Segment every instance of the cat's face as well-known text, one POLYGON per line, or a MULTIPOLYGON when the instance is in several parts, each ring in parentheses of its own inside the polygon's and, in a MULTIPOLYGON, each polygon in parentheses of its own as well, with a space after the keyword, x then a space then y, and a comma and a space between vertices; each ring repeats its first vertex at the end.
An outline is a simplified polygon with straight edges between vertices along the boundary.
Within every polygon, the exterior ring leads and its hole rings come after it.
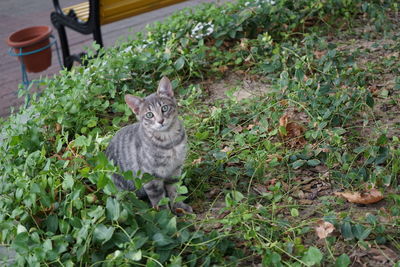
POLYGON ((172 89, 172 86, 168 78, 165 77, 161 79, 157 92, 152 94, 148 96, 143 99, 130 95, 125 96, 126 103, 128 104, 144 127, 153 131, 167 131, 176 119, 177 115, 177 108, 176 103, 172 89))
POLYGON ((156 94, 152 94, 144 99, 144 103, 142 104, 141 109, 139 113, 139 117, 141 122, 146 128, 150 128, 154 131, 164 131, 169 129, 169 128, 176 118, 177 114, 176 105, 171 99, 165 97, 161 97, 156 94))

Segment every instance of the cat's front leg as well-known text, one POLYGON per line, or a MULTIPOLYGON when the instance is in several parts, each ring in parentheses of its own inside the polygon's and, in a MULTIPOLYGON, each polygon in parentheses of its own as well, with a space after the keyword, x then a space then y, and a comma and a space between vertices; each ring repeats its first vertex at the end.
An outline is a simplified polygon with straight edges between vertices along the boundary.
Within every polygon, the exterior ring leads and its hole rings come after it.
POLYGON ((185 213, 193 213, 193 210, 191 206, 186 204, 182 202, 174 202, 176 198, 178 195, 176 190, 176 186, 173 184, 164 184, 165 190, 170 200, 171 205, 171 209, 173 213, 179 216, 180 215, 182 215, 182 211, 185 213))
POLYGON ((164 186, 164 182, 161 180, 155 179, 145 184, 143 187, 148 197, 153 208, 158 208, 159 201, 165 197, 166 197, 166 194, 164 186))

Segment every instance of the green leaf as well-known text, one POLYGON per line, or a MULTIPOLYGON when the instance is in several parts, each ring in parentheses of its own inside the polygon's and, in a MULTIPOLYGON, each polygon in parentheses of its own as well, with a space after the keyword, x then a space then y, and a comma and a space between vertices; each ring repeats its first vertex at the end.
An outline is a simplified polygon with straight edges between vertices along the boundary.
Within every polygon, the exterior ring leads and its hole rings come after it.
POLYGON ((291 211, 291 216, 296 217, 300 216, 299 215, 299 213, 298 209, 294 208, 292 208, 291 211))
POLYGON ((366 104, 371 108, 373 108, 374 104, 374 100, 372 96, 370 95, 372 94, 368 94, 366 98, 366 104))
POLYGON ((95 241, 100 242, 103 244, 109 240, 110 240, 114 232, 114 228, 111 226, 107 228, 104 224, 101 224, 97 225, 93 233, 93 237, 95 241))
POLYGON ((106 155, 102 152, 100 152, 93 158, 95 161, 94 167, 95 166, 96 166, 95 169, 102 169, 106 167, 108 163, 108 159, 106 155))
POLYGON ((231 190, 231 195, 233 200, 237 202, 240 202, 244 197, 242 193, 238 191, 233 190, 232 192, 231 190))
POLYGON ((354 237, 352 230, 352 228, 350 222, 345 221, 341 226, 341 232, 345 240, 352 240, 354 237))
POLYGON ((183 57, 181 57, 177 59, 174 64, 175 69, 178 71, 182 69, 185 63, 185 58, 183 57))
POLYGON ((56 233, 56 232, 58 228, 59 223, 58 218, 58 216, 54 214, 50 215, 49 215, 46 220, 47 231, 54 233, 56 233))
POLYGON ((52 257, 56 257, 57 254, 53 251, 53 247, 52 242, 50 239, 46 239, 44 243, 43 241, 43 249, 45 252, 49 252, 55 256, 52 257))
POLYGON ((182 185, 180 186, 178 186, 177 189, 177 193, 180 195, 187 194, 188 192, 188 190, 186 186, 182 185))
POLYGON ((71 174, 66 174, 64 178, 64 180, 62 184, 63 189, 65 190, 72 189, 72 188, 74 184, 74 179, 71 174))
POLYGON ((214 155, 215 159, 220 160, 227 158, 227 154, 228 153, 219 151, 214 153, 213 152, 213 157, 214 155))
POLYGON ((132 251, 127 253, 126 258, 127 258, 133 261, 140 261, 142 258, 142 254, 141 250, 136 250, 138 251, 132 251))
POLYGON ((108 197, 107 200, 106 204, 107 218, 114 221, 118 220, 118 219, 120 215, 120 204, 116 199, 112 197, 108 197))
POLYGON ((294 162, 293 163, 292 165, 293 169, 297 169, 304 165, 306 162, 305 160, 298 160, 294 162))
POLYGON ((168 205, 170 201, 170 198, 169 197, 165 197, 163 198, 158 202, 158 206, 161 206, 168 205))
POLYGON ((376 145, 381 146, 386 145, 388 143, 388 139, 386 135, 385 134, 381 134, 376 143, 376 145))
POLYGON ((271 262, 275 265, 273 266, 282 266, 280 265, 281 263, 281 258, 280 254, 276 253, 278 252, 273 252, 270 257, 271 262))
POLYGON ((99 176, 97 183, 97 185, 99 189, 102 189, 109 183, 109 179, 105 173, 100 173, 99 176))
POLYGON ((36 183, 32 183, 31 186, 31 193, 41 193, 41 189, 39 185, 36 183))
POLYGON ((18 224, 17 229, 17 234, 25 232, 27 232, 27 231, 26 227, 20 224, 18 224))
POLYGON ((346 254, 342 254, 341 256, 337 258, 335 263, 335 267, 345 267, 349 266, 351 262, 349 256, 346 254))
POLYGON ((206 131, 202 132, 196 132, 195 134, 195 138, 199 140, 206 140, 209 136, 209 131, 206 131))
POLYGON ((13 241, 12 246, 12 248, 16 250, 18 253, 23 254, 28 252, 29 236, 27 232, 22 232, 17 235, 13 241))
POLYGON ((98 206, 96 207, 92 207, 90 211, 87 213, 92 219, 93 217, 93 222, 97 221, 98 219, 104 215, 104 207, 102 206, 98 206))
POLYGON ((74 143, 74 147, 80 147, 89 146, 91 141, 89 137, 88 139, 86 136, 79 136, 79 137, 75 139, 74 143))
POLYGON ((87 123, 87 127, 92 128, 96 126, 97 124, 97 122, 98 118, 96 117, 92 117, 87 123))
POLYGON ((153 241, 155 242, 156 246, 160 246, 159 247, 168 245, 173 243, 173 241, 170 237, 163 235, 165 234, 159 233, 157 233, 153 235, 153 241))
POLYGON ((186 200, 188 198, 185 196, 180 196, 182 195, 178 196, 174 199, 174 201, 175 203, 182 202, 186 200))
POLYGON ((369 235, 371 233, 372 229, 368 228, 366 228, 363 226, 359 224, 356 224, 352 229, 352 231, 354 235, 358 240, 362 240, 366 239, 369 235))
POLYGON ((47 208, 51 206, 51 200, 49 195, 44 192, 39 196, 41 197, 40 200, 41 204, 46 207, 47 207, 47 208))
POLYGON ((307 165, 315 167, 316 166, 320 164, 321 163, 320 160, 316 159, 310 159, 312 160, 307 160, 307 165))
POLYGON ((167 233, 172 234, 176 232, 177 230, 177 223, 176 218, 175 216, 171 218, 166 226, 167 233))
POLYGON ((69 230, 71 227, 69 223, 65 220, 59 220, 59 228, 61 233, 66 234, 69 230))
POLYGON ((323 255, 319 249, 315 247, 310 247, 305 254, 302 259, 306 264, 308 266, 312 266, 320 263, 323 257, 323 255))
POLYGON ((304 75, 304 71, 301 69, 296 69, 295 72, 295 76, 298 81, 303 82, 304 75))
POLYGON ((132 180, 136 179, 134 178, 132 170, 129 170, 123 173, 123 175, 125 180, 132 180))

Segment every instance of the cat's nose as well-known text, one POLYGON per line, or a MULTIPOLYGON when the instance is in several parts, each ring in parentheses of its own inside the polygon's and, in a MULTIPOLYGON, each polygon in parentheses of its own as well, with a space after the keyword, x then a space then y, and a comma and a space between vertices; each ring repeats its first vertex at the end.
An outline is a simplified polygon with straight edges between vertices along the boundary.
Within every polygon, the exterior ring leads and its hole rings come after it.
POLYGON ((164 118, 160 119, 159 118, 158 123, 162 125, 164 123, 164 119, 162 119, 164 118))

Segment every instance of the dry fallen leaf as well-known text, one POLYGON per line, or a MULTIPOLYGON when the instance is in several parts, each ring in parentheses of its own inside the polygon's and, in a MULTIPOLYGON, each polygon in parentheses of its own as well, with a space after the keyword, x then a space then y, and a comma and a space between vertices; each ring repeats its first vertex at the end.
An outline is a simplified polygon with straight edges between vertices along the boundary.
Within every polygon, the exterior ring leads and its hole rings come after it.
POLYGON ((227 153, 233 150, 231 149, 233 148, 228 147, 230 146, 226 146, 220 151, 223 152, 227 153))
POLYGON ((287 106, 288 104, 288 100, 284 99, 282 100, 280 100, 279 103, 283 106, 287 106))
POLYGON ((57 133, 61 131, 62 128, 60 124, 58 123, 55 124, 55 129, 57 133))
POLYGON ((288 125, 289 116, 288 114, 284 114, 281 118, 280 116, 279 123, 279 125, 283 127, 286 127, 287 123, 288 125))
POLYGON ((300 125, 295 122, 289 122, 286 126, 286 131, 287 129, 288 136, 297 137, 303 136, 302 135, 304 131, 304 127, 300 125))
POLYGON ((250 130, 256 125, 252 124, 249 124, 246 129, 249 130, 250 130))
POLYGON ((373 188, 368 191, 364 192, 337 192, 333 193, 337 196, 339 196, 343 197, 352 203, 363 204, 372 204, 377 202, 383 199, 384 197, 380 191, 374 188, 373 188))
POLYGON ((212 189, 207 193, 207 197, 210 199, 216 197, 220 192, 221 194, 221 189, 218 187, 216 187, 212 189))
POLYGON ((270 154, 267 156, 266 163, 272 162, 271 161, 276 159, 276 160, 280 162, 281 160, 282 162, 283 157, 282 155, 276 154, 270 154))
POLYGON ((254 184, 252 188, 253 188, 254 191, 260 195, 263 195, 268 193, 269 192, 270 192, 267 187, 268 186, 266 186, 262 184, 254 184))
POLYGON ((326 53, 326 51, 314 51, 314 56, 318 59, 322 58, 322 55, 323 57, 326 53))
POLYGON ((223 73, 227 71, 228 69, 228 67, 226 66, 221 66, 218 68, 221 73, 223 73))
POLYGON ((320 220, 317 222, 317 226, 315 228, 316 233, 319 238, 322 239, 323 239, 329 236, 335 229, 334 225, 332 223, 324 221, 325 220, 320 220))
POLYGON ((249 50, 249 43, 247 38, 244 38, 240 39, 240 45, 239 45, 242 50, 249 50))
POLYGON ((281 137, 286 141, 288 145, 292 147, 299 146, 304 146, 306 143, 304 136, 305 128, 301 125, 294 121, 294 119, 289 116, 289 114, 285 113, 279 120, 279 126, 283 127, 287 130, 286 131, 285 133, 280 133, 281 137))
POLYGON ((233 132, 238 133, 242 132, 243 131, 243 127, 240 125, 228 125, 228 128, 232 130, 233 132))
POLYGON ((203 160, 203 158, 201 157, 198 158, 192 161, 192 164, 195 165, 200 164, 203 160))
POLYGON ((374 259, 381 262, 387 262, 391 261, 395 262, 400 258, 397 254, 396 252, 395 252, 391 249, 390 248, 383 245, 381 245, 377 248, 372 248, 368 251, 369 253, 372 257, 374 259))

